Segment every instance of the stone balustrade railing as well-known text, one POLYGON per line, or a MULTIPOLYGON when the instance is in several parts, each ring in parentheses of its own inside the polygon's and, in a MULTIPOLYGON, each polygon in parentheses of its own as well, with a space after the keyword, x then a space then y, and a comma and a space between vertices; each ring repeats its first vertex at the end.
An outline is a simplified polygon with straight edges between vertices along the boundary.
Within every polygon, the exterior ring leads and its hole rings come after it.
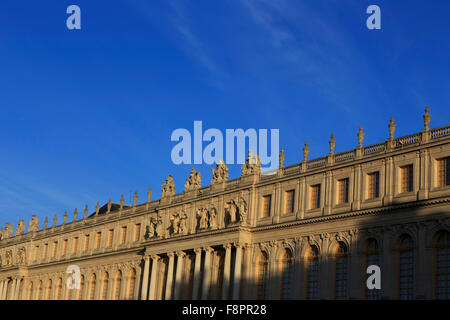
POLYGON ((347 151, 339 153, 335 155, 335 162, 341 162, 353 160, 355 157, 355 151, 353 150, 349 150, 351 151, 347 151))
POLYGON ((382 143, 379 143, 367 146, 363 148, 363 155, 371 155, 381 153, 385 151, 386 149, 386 143, 384 142, 380 142, 382 143))
POLYGON ((415 133, 417 134, 413 134, 395 139, 395 147, 403 147, 407 145, 417 144, 421 142, 422 136, 422 134, 420 133, 415 133))
POLYGON ((431 137, 432 139, 436 139, 442 137, 450 135, 450 125, 442 127, 438 128, 434 128, 436 129, 431 130, 431 137))
POLYGON ((327 157, 322 157, 317 159, 309 160, 307 163, 307 167, 308 169, 312 169, 326 166, 327 161, 327 157))

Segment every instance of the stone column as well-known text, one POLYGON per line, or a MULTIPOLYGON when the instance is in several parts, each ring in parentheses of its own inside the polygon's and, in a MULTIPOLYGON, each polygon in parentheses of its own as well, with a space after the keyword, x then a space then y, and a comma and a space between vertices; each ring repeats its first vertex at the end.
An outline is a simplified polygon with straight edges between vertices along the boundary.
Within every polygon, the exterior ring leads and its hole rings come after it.
POLYGON ((232 245, 228 244, 224 246, 226 250, 224 265, 224 270, 222 290, 222 300, 227 300, 229 295, 230 276, 231 270, 231 253, 232 245))
POLYGON ((107 296, 106 300, 113 300, 114 293, 115 287, 115 274, 112 268, 108 272, 109 275, 107 289, 107 296))
POLYGON ((386 166, 385 170, 386 174, 385 183, 385 195, 383 198, 383 204, 385 205, 389 205, 392 203, 393 195, 395 194, 394 185, 395 187, 394 176, 394 166, 393 159, 392 157, 388 157, 386 162, 386 166))
POLYGON ((11 298, 14 300, 19 300, 19 296, 20 292, 19 293, 20 288, 20 284, 21 280, 19 277, 16 281, 15 291, 14 292, 14 296, 11 298))
MULTIPOLYGON (((96 283, 94 295, 94 300, 101 300, 101 294, 102 290, 103 278, 104 272, 103 272, 100 270, 96 272, 96 283)), ((62 287, 62 300, 65 300, 64 296, 66 291, 64 288, 64 284, 62 287)))
POLYGON ((350 230, 351 237, 351 241, 349 250, 348 269, 348 275, 347 279, 348 283, 348 299, 363 299, 364 295, 364 291, 362 290, 366 288, 366 280, 367 278, 366 271, 364 268, 365 262, 364 262, 362 253, 358 245, 359 243, 357 230, 350 230))
POLYGON ((165 300, 171 300, 172 298, 173 288, 173 284, 174 264, 174 253, 172 252, 167 254, 169 258, 169 264, 168 269, 166 286, 165 295, 165 300))
POLYGON ((200 280, 201 262, 202 248, 197 248, 199 249, 195 249, 196 257, 195 262, 194 279, 193 290, 192 299, 194 300, 198 299, 200 280))
POLYGON ((159 256, 155 255, 156 256, 152 256, 152 270, 151 274, 150 285, 149 300, 155 300, 156 290, 157 283, 158 279, 157 280, 158 270, 158 265, 160 258, 159 256))
POLYGON ((130 269, 127 265, 125 268, 121 268, 121 272, 122 274, 120 286, 119 300, 126 300, 127 298, 127 289, 129 282, 129 277, 130 269))
POLYGON ((4 283, 4 288, 2 294, 2 300, 6 300, 7 299, 8 291, 8 287, 10 287, 9 285, 10 281, 13 281, 10 279, 6 279, 6 281, 4 283))
POLYGON ((396 263, 392 263, 393 257, 396 257, 397 253, 394 247, 391 242, 397 239, 392 239, 393 231, 387 231, 387 230, 383 232, 383 246, 381 251, 380 249, 380 257, 381 279, 381 299, 385 299, 390 300, 398 299, 398 292, 397 288, 398 284, 397 270, 398 264, 396 263))
POLYGON ((213 248, 209 247, 208 247, 204 249, 206 253, 205 258, 205 262, 203 278, 202 299, 203 300, 204 300, 208 299, 209 287, 210 289, 211 271, 212 267, 211 264, 213 248))
POLYGON ((0 299, 1 301, 3 297, 3 293, 5 281, 3 279, 0 283, 0 299))
POLYGON ((430 162, 429 159, 429 154, 427 149, 424 149, 420 151, 420 174, 419 185, 418 200, 421 200, 428 199, 429 195, 429 191, 430 185, 429 181, 430 175, 429 177, 430 170, 429 166, 430 162))
POLYGON ((14 298, 16 290, 17 278, 14 278, 13 280, 12 287, 11 285, 12 291, 10 297, 9 301, 10 300, 14 300, 14 298))
POLYGON ((353 201, 351 207, 352 211, 359 210, 362 196, 361 198, 361 192, 365 192, 365 188, 362 185, 361 169, 361 165, 357 164, 359 165, 355 165, 354 170, 352 167, 352 171, 354 174, 354 181, 350 183, 353 183, 353 201))
POLYGON ((324 198, 325 204, 325 209, 324 207, 325 214, 331 214, 332 204, 332 200, 333 192, 332 194, 333 184, 333 175, 332 171, 328 171, 326 172, 325 183, 325 194, 324 192, 325 200, 324 198))
POLYGON ((185 253, 181 251, 182 252, 177 252, 177 260, 176 277, 175 281, 174 298, 175 300, 179 300, 180 298, 182 283, 182 275, 184 259, 186 255, 185 253))
POLYGON ((236 254, 235 267, 234 278, 233 285, 234 283, 233 290, 233 297, 232 295, 233 300, 239 300, 240 290, 241 275, 242 269, 242 260, 243 250, 242 245, 238 244, 236 246, 236 254))
POLYGON ((148 292, 149 276, 150 262, 150 258, 147 254, 145 257, 144 255, 144 271, 142 283, 141 292, 141 300, 147 300, 148 292))
POLYGON ((415 295, 414 299, 433 299, 433 296, 429 297, 427 288, 429 284, 434 282, 432 277, 433 273, 433 264, 427 263, 425 261, 433 261, 433 255, 428 255, 433 252, 427 252, 426 243, 426 224, 422 223, 417 224, 418 231, 418 235, 417 248, 414 253, 415 256, 417 252, 417 257, 414 257, 414 288, 416 288, 414 293, 415 295))

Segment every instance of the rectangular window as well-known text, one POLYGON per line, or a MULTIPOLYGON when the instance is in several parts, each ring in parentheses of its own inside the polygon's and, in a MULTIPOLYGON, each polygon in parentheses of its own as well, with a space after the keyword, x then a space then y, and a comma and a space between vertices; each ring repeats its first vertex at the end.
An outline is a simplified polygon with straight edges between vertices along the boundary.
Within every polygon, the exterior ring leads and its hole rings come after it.
POLYGON ((310 192, 311 190, 310 197, 310 207, 311 209, 315 209, 320 208, 320 200, 321 186, 319 183, 318 185, 314 185, 310 187, 310 192))
POLYGON ((401 191, 402 193, 409 192, 413 191, 413 165, 408 165, 401 168, 401 191))
POLYGON ((66 239, 63 241, 62 254, 63 256, 66 255, 67 251, 68 239, 66 239))
POLYGON ((349 183, 349 179, 347 178, 339 180, 338 181, 338 204, 348 203, 349 183))
POLYGON ((110 247, 112 246, 113 238, 113 236, 114 230, 112 229, 108 231, 108 239, 107 246, 110 247))
POLYGON ((79 238, 77 237, 75 237, 73 241, 73 248, 72 252, 75 254, 77 253, 78 249, 78 244, 79 238))
POLYGON ((438 183, 438 187, 442 187, 450 185, 450 157, 446 157, 448 158, 441 159, 437 161, 437 167, 438 175, 437 179, 438 183))
POLYGON ((100 247, 101 241, 101 232, 97 232, 96 236, 95 247, 97 249, 101 248, 100 247))
POLYGON ((56 256, 58 243, 56 240, 53 244, 52 257, 53 258, 57 257, 56 256))
POLYGON ((89 241, 90 237, 89 235, 85 235, 84 242, 84 246, 83 250, 84 252, 88 251, 89 245, 89 241))
POLYGON ((270 216, 271 206, 271 195, 266 195, 268 196, 263 196, 263 201, 262 216, 263 218, 268 217, 270 216))
POLYGON ((121 228, 120 243, 120 244, 124 244, 126 240, 127 227, 125 226, 121 228))
POLYGON ((141 224, 136 224, 134 228, 134 242, 135 242, 139 241, 140 235, 141 224))
POLYGON ((367 175, 368 181, 367 186, 368 186, 367 190, 368 189, 367 199, 375 199, 379 197, 379 172, 375 172, 367 175))
POLYGON ((43 255, 43 259, 46 259, 47 258, 48 250, 48 244, 45 244, 44 247, 43 255))
POLYGON ((285 192, 285 213, 293 213, 294 211, 294 203, 295 203, 294 199, 295 194, 295 190, 290 190, 285 192))
POLYGON ((36 247, 35 245, 34 260, 36 260, 38 259, 39 248, 39 245, 37 245, 36 247))

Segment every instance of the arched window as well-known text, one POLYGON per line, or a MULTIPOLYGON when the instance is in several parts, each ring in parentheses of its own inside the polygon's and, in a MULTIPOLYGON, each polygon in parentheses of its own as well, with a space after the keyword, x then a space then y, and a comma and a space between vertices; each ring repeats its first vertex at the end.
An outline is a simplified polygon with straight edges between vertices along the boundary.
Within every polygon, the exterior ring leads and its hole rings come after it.
MULTIPOLYGON (((366 241, 365 252, 365 265, 364 274, 368 267, 372 265, 376 265, 379 266, 379 249, 377 240, 373 238, 371 238, 366 241)), ((378 289, 373 289, 371 290, 367 288, 367 285, 365 285, 366 291, 366 299, 371 300, 378 300, 380 297, 380 290, 378 289)))
POLYGON ((335 253, 335 299, 347 299, 347 285, 348 263, 348 250, 346 244, 342 242, 339 242, 335 253))
POLYGON ((435 272, 436 276, 435 277, 436 299, 450 299, 450 232, 443 230, 437 233, 435 237, 435 256, 436 262, 435 264, 436 268, 435 272))
POLYGON ((257 290, 257 298, 258 300, 262 300, 266 299, 266 287, 267 283, 268 265, 268 257, 266 253, 262 251, 258 259, 257 268, 258 281, 257 290))
POLYGON ((414 246, 413 239, 408 235, 402 235, 399 240, 399 245, 398 249, 399 253, 399 299, 406 300, 413 299, 413 293, 414 289, 413 285, 414 265, 414 246))
POLYGON ((108 288, 109 276, 108 272, 105 272, 104 277, 103 275, 102 288, 101 300, 106 300, 108 298, 107 294, 108 292, 108 288))
POLYGON ((128 288, 128 293, 127 295, 129 300, 132 300, 134 296, 135 282, 136 276, 136 272, 134 268, 133 267, 130 271, 129 281, 128 288))
POLYGON ((56 300, 60 300, 61 299, 62 283, 62 278, 59 278, 57 282, 56 288, 55 295, 54 299, 56 300))
POLYGON ((51 298, 52 285, 52 281, 50 278, 47 283, 47 285, 45 293, 45 298, 43 299, 47 300, 50 300, 51 298))
POLYGON ((42 298, 43 284, 42 279, 39 283, 36 294, 36 300, 41 300, 42 298))
POLYGON ((114 300, 119 300, 120 298, 120 294, 121 284, 122 274, 120 270, 118 270, 115 277, 114 289, 113 294, 114 300))
POLYGON ((307 299, 313 300, 318 299, 319 279, 319 252, 317 246, 311 246, 308 251, 307 256, 307 263, 306 274, 307 278, 306 289, 306 293, 307 299))
POLYGON ((282 254, 281 257, 281 299, 290 299, 291 297, 291 284, 293 264, 291 251, 289 249, 285 249, 282 254))
POLYGON ((97 275, 93 274, 90 279, 89 284, 88 296, 88 300, 94 300, 95 298, 96 280, 96 276, 97 275))

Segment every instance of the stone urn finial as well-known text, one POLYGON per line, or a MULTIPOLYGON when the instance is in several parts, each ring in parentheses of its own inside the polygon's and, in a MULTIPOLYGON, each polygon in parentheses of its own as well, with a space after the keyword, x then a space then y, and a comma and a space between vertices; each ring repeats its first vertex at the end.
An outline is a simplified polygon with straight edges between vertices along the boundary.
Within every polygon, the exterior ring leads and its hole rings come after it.
POLYGON ((307 161, 308 156, 309 152, 308 143, 306 140, 303 150, 304 161, 307 161))
POLYGON ((396 124, 394 122, 394 117, 391 117, 390 122, 389 126, 388 124, 389 130, 389 138, 390 140, 394 139, 395 130, 396 128, 396 124))
POLYGON ((285 157, 284 150, 285 149, 281 148, 279 156, 279 167, 282 168, 284 167, 284 161, 285 157))
POLYGON ((122 210, 124 205, 124 196, 122 193, 120 200, 120 210, 122 210))
POLYGON ((431 114, 428 112, 430 111, 429 107, 426 107, 425 110, 425 114, 423 115, 424 123, 424 130, 426 131, 430 130, 429 129, 431 114))
POLYGON ((334 134, 331 134, 331 138, 329 142, 330 150, 330 154, 334 154, 335 146, 336 145, 335 136, 334 134))
POLYGON ((360 126, 358 134, 357 133, 358 139, 358 147, 362 147, 364 139, 364 135, 365 135, 363 131, 363 127, 361 126, 360 126))

